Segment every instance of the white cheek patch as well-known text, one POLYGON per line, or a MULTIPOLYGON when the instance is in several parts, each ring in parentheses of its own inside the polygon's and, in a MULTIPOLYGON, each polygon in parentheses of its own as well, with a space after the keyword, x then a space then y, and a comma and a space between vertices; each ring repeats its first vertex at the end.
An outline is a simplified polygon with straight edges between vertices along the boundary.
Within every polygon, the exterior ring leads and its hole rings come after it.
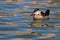
POLYGON ((38 11, 33 14, 37 15, 41 15, 41 13, 42 12, 38 11))

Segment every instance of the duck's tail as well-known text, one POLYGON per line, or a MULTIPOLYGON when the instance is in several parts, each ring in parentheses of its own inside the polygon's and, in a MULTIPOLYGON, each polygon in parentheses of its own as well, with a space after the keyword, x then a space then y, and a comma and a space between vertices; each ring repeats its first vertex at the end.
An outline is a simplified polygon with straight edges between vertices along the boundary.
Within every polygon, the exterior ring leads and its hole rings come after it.
POLYGON ((49 16, 50 12, 50 10, 48 8, 45 13, 46 13, 46 16, 49 16))

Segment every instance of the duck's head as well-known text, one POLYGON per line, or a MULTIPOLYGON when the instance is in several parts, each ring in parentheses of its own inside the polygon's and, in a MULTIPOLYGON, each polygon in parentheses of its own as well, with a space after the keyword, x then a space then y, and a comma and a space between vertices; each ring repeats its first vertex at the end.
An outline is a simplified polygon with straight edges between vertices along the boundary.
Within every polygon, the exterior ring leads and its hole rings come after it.
POLYGON ((32 12, 31 16, 35 16, 40 14, 40 11, 37 7, 35 10, 34 8, 33 14, 32 12))

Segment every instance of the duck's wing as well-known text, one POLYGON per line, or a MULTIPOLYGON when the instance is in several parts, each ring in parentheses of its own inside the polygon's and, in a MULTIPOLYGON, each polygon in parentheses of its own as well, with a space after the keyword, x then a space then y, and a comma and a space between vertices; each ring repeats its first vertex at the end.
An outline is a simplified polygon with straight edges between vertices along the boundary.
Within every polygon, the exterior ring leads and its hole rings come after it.
POLYGON ((49 8, 47 11, 46 9, 45 15, 48 16, 49 16, 50 12, 49 8))

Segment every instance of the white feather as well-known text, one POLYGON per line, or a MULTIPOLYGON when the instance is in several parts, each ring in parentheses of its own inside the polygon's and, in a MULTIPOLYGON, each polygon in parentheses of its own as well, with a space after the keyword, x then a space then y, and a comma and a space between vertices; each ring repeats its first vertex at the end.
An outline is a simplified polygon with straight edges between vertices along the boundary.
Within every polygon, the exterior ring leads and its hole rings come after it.
POLYGON ((41 11, 37 11, 34 13, 32 13, 36 15, 33 17, 38 18, 42 18, 44 16, 41 15, 41 11))

